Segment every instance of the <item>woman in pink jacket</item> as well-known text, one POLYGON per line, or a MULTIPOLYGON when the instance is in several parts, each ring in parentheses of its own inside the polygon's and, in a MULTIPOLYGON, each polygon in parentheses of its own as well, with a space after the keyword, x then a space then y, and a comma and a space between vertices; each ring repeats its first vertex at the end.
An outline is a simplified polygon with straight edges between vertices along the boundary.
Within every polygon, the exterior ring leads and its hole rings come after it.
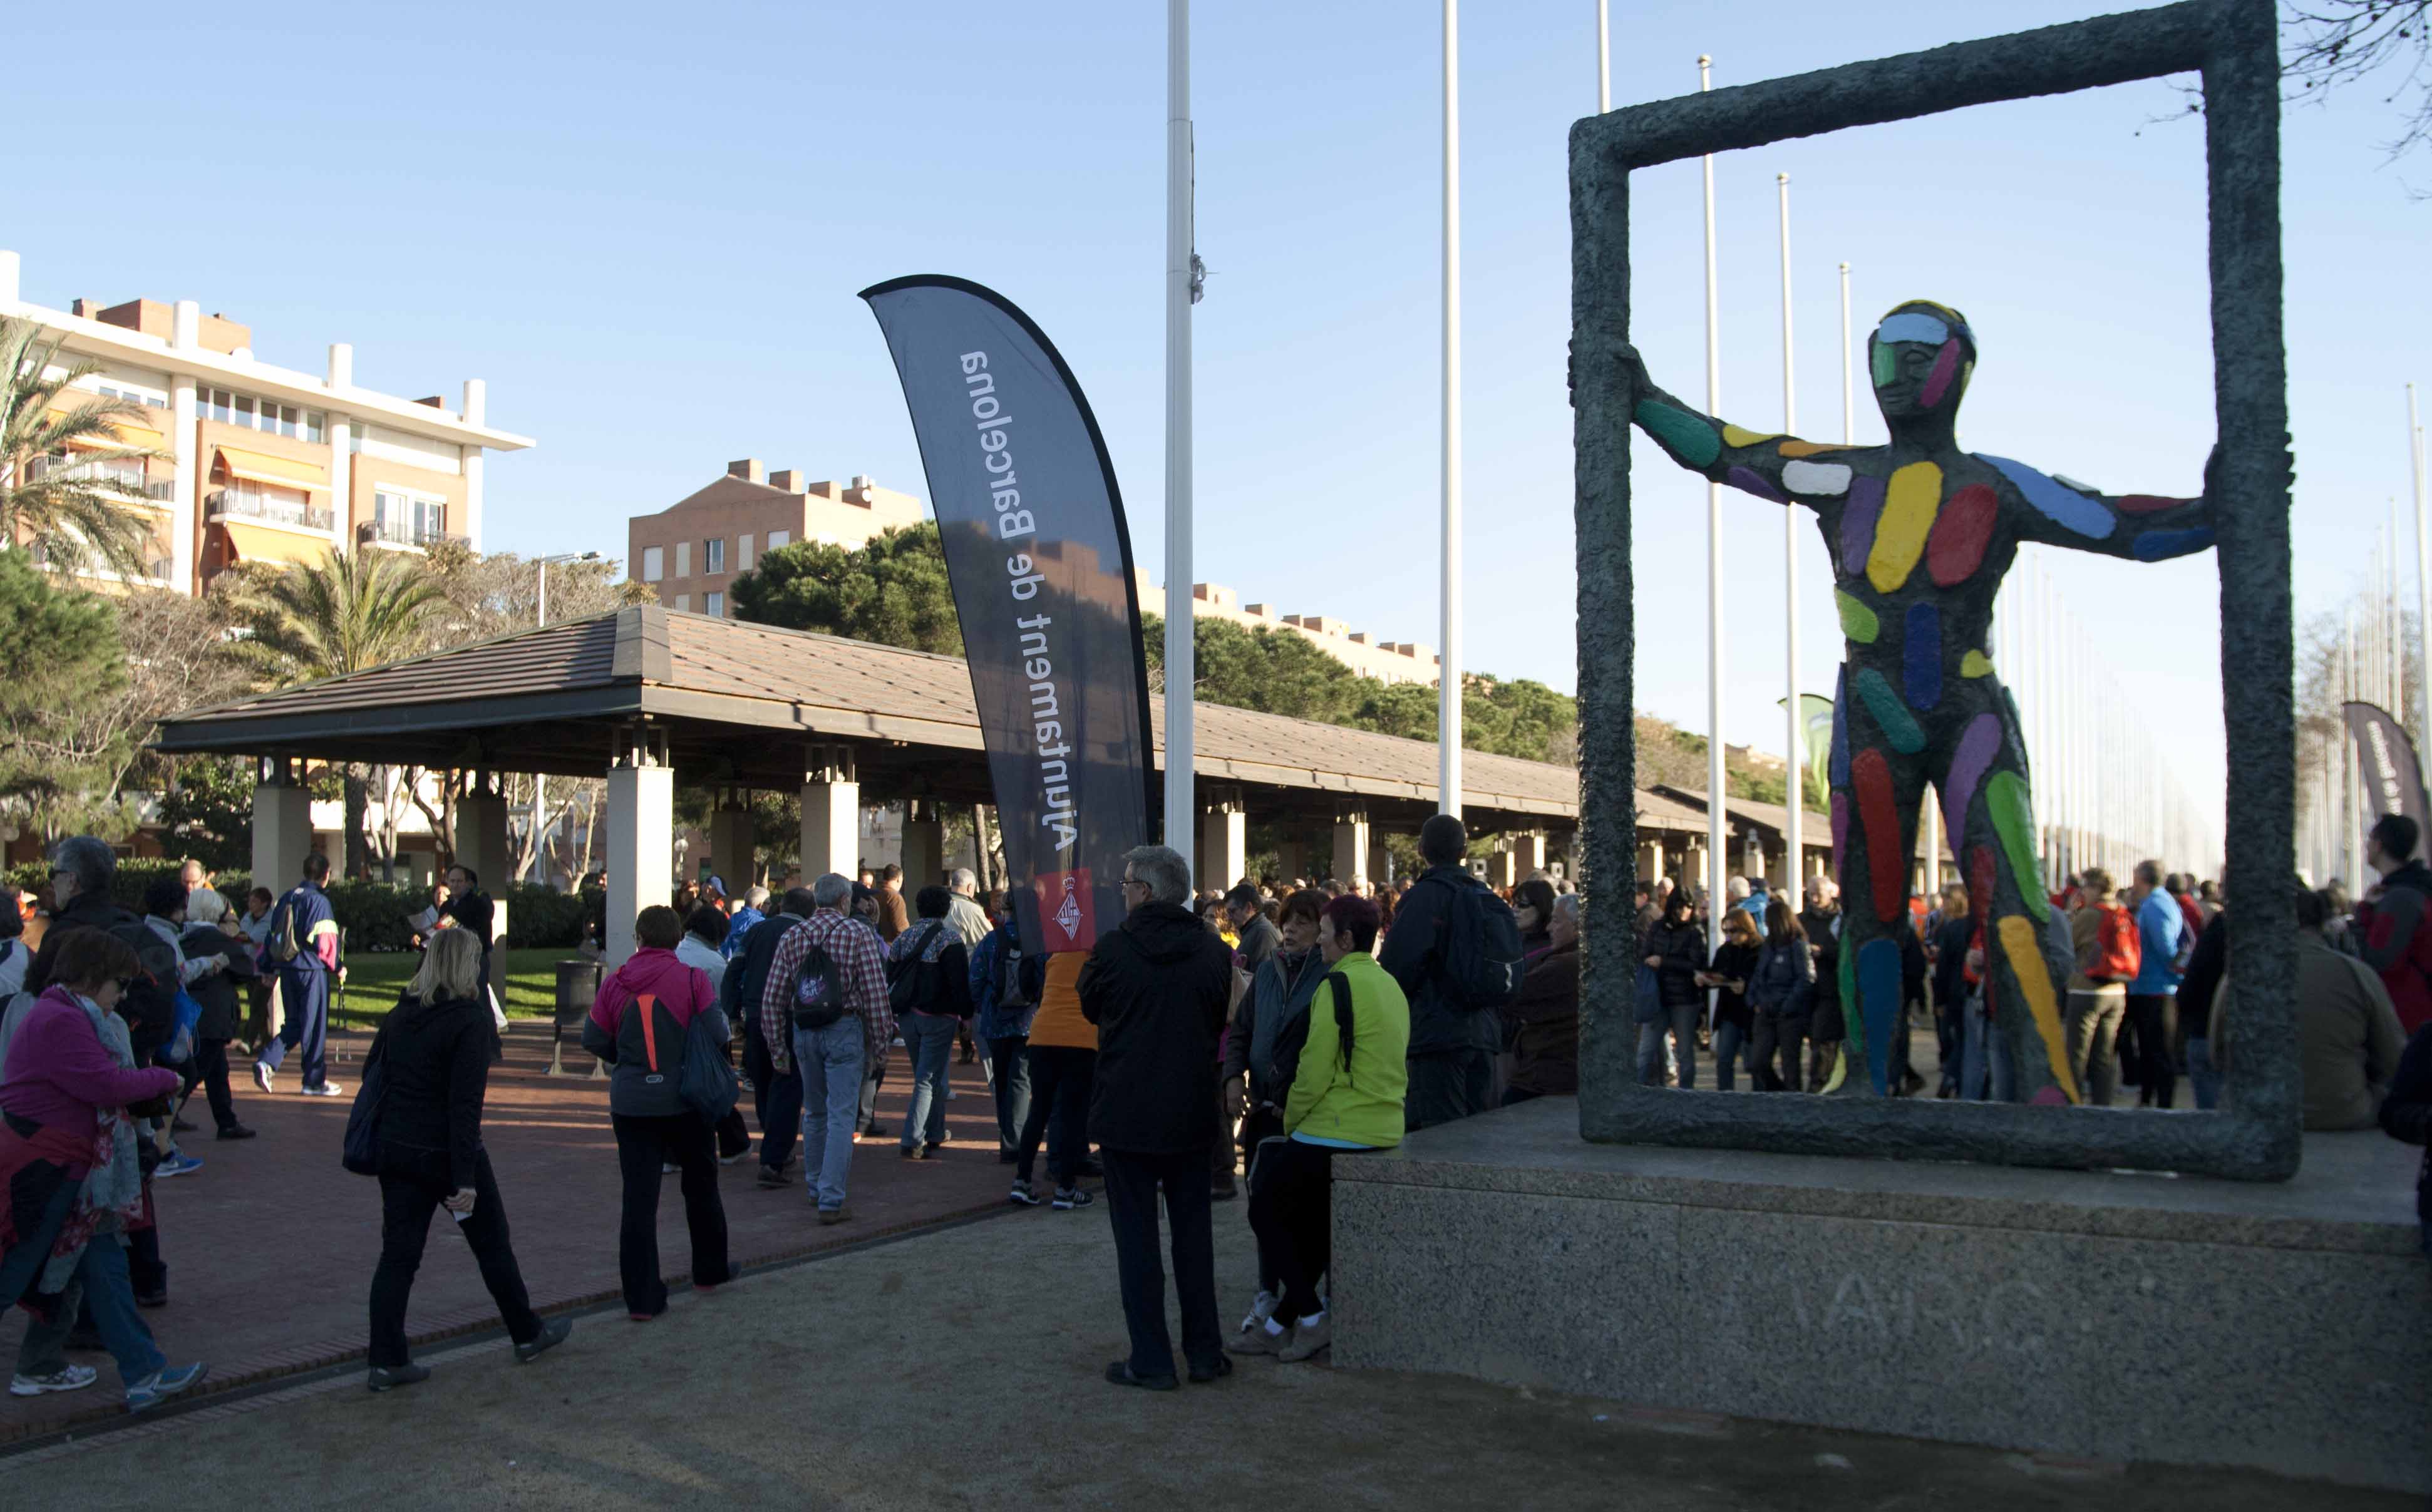
POLYGON ((684 925, 673 908, 655 906, 642 910, 635 922, 636 952, 604 982, 584 1026, 583 1048, 613 1067, 609 1099, 623 1185, 619 1251, 621 1287, 633 1321, 649 1321, 667 1309, 667 1287, 659 1271, 656 1222, 662 1175, 668 1162, 679 1168, 692 1250, 694 1285, 704 1292, 732 1278, 712 1126, 681 1098, 680 1082, 686 1037, 697 1016, 712 1016, 711 1039, 722 1047, 731 1034, 705 972, 676 958, 684 925))

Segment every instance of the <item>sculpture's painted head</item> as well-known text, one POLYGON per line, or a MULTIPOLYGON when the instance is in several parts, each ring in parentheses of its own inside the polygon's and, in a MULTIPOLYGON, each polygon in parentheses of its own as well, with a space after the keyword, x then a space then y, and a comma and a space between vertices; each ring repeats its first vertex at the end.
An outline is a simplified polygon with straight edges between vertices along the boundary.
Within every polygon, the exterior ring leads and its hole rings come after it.
POLYGON ((1896 307, 1884 316, 1868 340, 1871 378, 1881 413, 1896 436, 1921 432, 1948 439, 1975 362, 1976 344, 1970 328, 1959 311, 1931 301, 1910 300, 1896 307))

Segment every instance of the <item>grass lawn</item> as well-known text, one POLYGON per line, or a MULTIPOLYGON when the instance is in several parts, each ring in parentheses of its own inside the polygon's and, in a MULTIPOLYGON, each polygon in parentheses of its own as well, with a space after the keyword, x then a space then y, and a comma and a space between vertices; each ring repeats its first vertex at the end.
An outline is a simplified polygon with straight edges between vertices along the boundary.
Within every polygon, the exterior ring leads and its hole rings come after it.
MULTIPOLYGON (((362 953, 348 960, 348 980, 340 1002, 333 1004, 332 1021, 370 1028, 392 1008, 422 959, 418 951, 362 953)), ((497 953, 496 966, 505 976, 498 985, 504 1010, 511 1019, 549 1017, 554 1012, 556 962, 581 958, 578 951, 570 948, 504 949, 497 953)))

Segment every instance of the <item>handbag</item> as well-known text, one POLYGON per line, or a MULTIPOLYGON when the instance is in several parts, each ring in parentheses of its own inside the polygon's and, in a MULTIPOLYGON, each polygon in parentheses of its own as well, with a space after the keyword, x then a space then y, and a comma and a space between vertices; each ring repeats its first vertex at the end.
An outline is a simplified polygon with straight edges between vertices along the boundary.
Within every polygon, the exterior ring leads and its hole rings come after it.
POLYGON ((728 1059, 726 1038, 712 1032, 720 1016, 708 1010, 697 1012, 686 1027, 684 1059, 679 1071, 678 1093, 684 1104, 701 1115, 707 1124, 718 1125, 735 1110, 740 1094, 735 1073, 728 1059))
POLYGON ((360 1175, 376 1176, 380 1172, 380 1123, 385 1093, 384 1046, 377 1039, 363 1067, 359 1086, 349 1111, 343 1142, 342 1162, 346 1170, 360 1175))
POLYGON ((202 1005, 181 985, 175 993, 172 1034, 167 1043, 158 1054, 158 1060, 170 1065, 181 1066, 193 1057, 195 1034, 202 1005))
POLYGON ((494 1029, 502 1033, 508 1029, 508 1020, 501 1005, 495 985, 486 989, 489 1009, 494 1029))
POLYGON ((1642 963, 1637 969, 1634 1022, 1642 1025, 1663 1022, 1666 1016, 1662 1001, 1659 970, 1642 963))

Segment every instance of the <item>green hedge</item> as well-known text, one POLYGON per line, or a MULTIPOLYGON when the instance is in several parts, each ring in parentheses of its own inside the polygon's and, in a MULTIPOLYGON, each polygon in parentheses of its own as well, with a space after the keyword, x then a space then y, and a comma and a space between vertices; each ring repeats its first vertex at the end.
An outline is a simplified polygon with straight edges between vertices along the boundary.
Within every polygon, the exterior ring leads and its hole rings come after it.
MULTIPOLYGON (((425 891, 380 882, 332 882, 326 887, 350 950, 377 952, 411 949, 414 932, 407 921, 429 904, 425 891)), ((510 930, 501 943, 512 949, 571 949, 579 945, 594 894, 566 894, 538 883, 513 883, 502 891, 510 930)), ((145 888, 158 877, 177 874, 181 861, 147 858, 121 860, 113 876, 111 895, 121 905, 140 912, 145 888)), ((47 897, 50 868, 46 863, 32 863, 6 869, 6 882, 21 889, 47 897)), ((241 911, 253 884, 245 873, 221 873, 215 884, 241 911)))

